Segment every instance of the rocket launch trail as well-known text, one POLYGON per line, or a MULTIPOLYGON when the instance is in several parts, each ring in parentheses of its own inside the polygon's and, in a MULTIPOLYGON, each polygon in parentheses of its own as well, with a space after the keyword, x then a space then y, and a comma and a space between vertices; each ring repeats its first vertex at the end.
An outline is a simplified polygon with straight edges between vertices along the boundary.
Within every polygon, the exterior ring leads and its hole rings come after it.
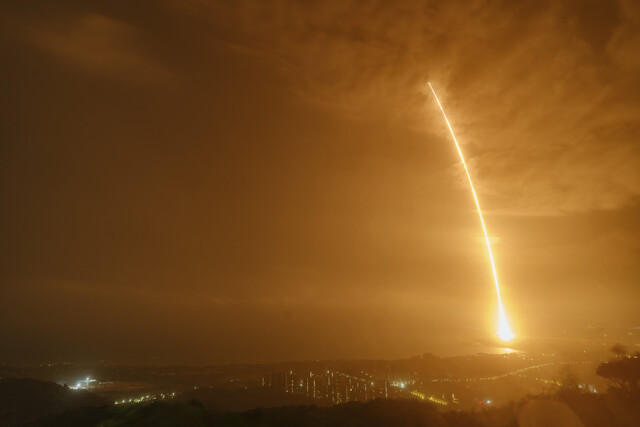
POLYGON ((441 111, 459 155, 461 162, 466 174, 468 181, 476 206, 483 232, 494 280, 498 303, 498 329, 497 333, 498 337, 504 341, 508 341, 515 337, 510 327, 506 317, 502 301, 499 283, 495 263, 487 230, 483 217, 479 201, 468 169, 461 149, 450 123, 440 102, 430 82, 428 84, 441 111))

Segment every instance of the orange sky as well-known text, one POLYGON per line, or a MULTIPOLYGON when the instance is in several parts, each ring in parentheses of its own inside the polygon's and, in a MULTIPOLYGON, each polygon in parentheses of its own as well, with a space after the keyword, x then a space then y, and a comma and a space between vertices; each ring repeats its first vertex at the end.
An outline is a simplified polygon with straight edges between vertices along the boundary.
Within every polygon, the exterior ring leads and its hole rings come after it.
POLYGON ((449 355, 460 342, 491 335, 495 295, 479 222, 457 155, 425 82, 432 81, 465 151, 492 239, 505 300, 519 336, 562 337, 598 323, 610 329, 640 325, 640 80, 640 7, 634 1, 416 2, 356 1, 294 2, 166 0, 152 5, 118 1, 65 2, 20 1, 0 5, 0 51, 3 57, 0 144, 0 338, 0 360, 165 358, 176 362, 343 357, 402 357, 427 351, 449 355))

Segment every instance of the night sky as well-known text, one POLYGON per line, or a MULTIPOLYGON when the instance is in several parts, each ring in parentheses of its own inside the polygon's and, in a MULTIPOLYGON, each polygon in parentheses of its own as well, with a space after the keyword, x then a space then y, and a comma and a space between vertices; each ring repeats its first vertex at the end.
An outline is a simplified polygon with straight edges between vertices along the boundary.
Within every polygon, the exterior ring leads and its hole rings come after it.
POLYGON ((640 326, 640 4, 636 1, 444 1, 438 2, 336 1, 33 1, 0 2, 0 361, 103 360, 203 363, 246 360, 405 357, 429 351, 441 355, 456 353, 468 341, 493 335, 495 292, 474 203, 447 128, 426 84, 433 83, 466 154, 492 240, 507 310, 520 337, 564 337, 598 324, 610 329, 640 326))

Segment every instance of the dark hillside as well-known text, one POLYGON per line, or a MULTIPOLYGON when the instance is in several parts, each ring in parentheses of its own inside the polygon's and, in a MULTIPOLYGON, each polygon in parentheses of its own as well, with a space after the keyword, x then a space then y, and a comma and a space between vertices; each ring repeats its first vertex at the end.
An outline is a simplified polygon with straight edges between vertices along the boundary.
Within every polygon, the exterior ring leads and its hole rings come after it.
POLYGON ((16 426, 45 417, 60 413, 67 410, 85 407, 94 407, 108 405, 108 401, 85 390, 72 390, 67 387, 51 382, 22 378, 5 378, 0 380, 0 426, 16 426))

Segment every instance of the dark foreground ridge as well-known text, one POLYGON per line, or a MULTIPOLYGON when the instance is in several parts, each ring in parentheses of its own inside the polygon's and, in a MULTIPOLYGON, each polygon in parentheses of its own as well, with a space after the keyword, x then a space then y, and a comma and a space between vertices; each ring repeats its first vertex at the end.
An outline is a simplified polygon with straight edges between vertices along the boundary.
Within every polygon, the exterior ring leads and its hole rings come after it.
POLYGON ((88 407, 98 407, 107 405, 109 402, 103 398, 84 390, 71 390, 67 387, 52 382, 26 378, 5 378, 0 380, 0 426, 17 426, 65 411, 88 407))
POLYGON ((136 407, 118 408, 111 407, 89 408, 67 411, 55 417, 28 425, 46 427, 61 426, 75 427, 94 426, 255 426, 307 426, 311 427, 350 426, 483 426, 471 414, 461 413, 438 413, 434 407, 422 402, 406 400, 378 400, 365 403, 354 402, 328 407, 306 406, 290 406, 275 408, 258 408, 246 412, 217 414, 206 410, 203 404, 197 401, 177 402, 157 402, 136 407))
POLYGON ((505 406, 474 411, 443 411, 425 401, 398 399, 348 403, 324 407, 312 405, 297 405, 268 408, 261 407, 241 412, 218 412, 206 403, 194 400, 159 401, 136 405, 108 405, 100 398, 86 391, 70 394, 69 388, 52 383, 28 379, 12 380, 0 380, 1 397, 0 404, 0 426, 60 427, 173 426, 216 426, 245 427, 305 426, 310 427, 351 426, 477 427, 566 425, 592 427, 640 425, 640 396, 617 392, 596 395, 574 390, 564 390, 557 393, 533 396, 505 406))
POLYGON ((327 407, 307 406, 290 406, 275 408, 259 408, 240 413, 215 413, 206 409, 202 403, 195 401, 169 402, 156 402, 145 405, 116 408, 111 406, 70 410, 51 418, 28 424, 33 427, 138 426, 190 426, 267 427, 286 426, 331 427, 335 426, 354 427, 366 426, 375 427, 407 426, 418 427, 543 426, 581 426, 594 427, 638 425, 640 418, 638 400, 617 400, 613 397, 599 397, 577 393, 569 393, 563 396, 539 396, 506 407, 478 412, 440 412, 429 403, 409 400, 376 400, 365 403, 354 402, 327 407))

